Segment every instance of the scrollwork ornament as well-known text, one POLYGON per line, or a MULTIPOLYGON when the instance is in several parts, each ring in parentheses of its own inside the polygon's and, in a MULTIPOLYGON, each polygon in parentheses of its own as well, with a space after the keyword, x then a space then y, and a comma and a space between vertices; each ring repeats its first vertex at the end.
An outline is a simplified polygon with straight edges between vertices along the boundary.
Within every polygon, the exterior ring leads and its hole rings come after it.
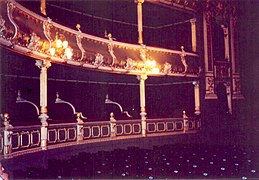
POLYGON ((164 65, 163 72, 166 74, 170 74, 172 70, 172 65, 166 62, 164 65))
POLYGON ((15 22, 13 18, 13 10, 15 7, 15 5, 13 3, 9 2, 7 4, 7 14, 10 21, 13 25, 15 29, 14 32, 13 37, 11 39, 12 41, 15 37, 16 39, 16 37, 18 33, 18 26, 15 22))
POLYGON ((98 67, 102 65, 104 60, 104 58, 102 54, 98 53, 97 52, 95 59, 94 65, 98 67))
POLYGON ((40 46, 40 37, 37 36, 36 33, 32 32, 30 35, 30 40, 28 45, 28 49, 30 49, 34 51, 38 51, 40 46))
POLYGON ((214 92, 214 78, 212 77, 208 77, 208 88, 209 92, 213 94, 214 92))
POLYGON ((76 41, 79 48, 81 52, 81 56, 80 61, 81 61, 85 58, 86 54, 86 52, 83 47, 82 44, 82 34, 81 36, 82 33, 80 29, 80 24, 77 24, 76 28, 78 29, 78 32, 76 36, 76 41))
POLYGON ((109 41, 108 46, 108 51, 112 57, 112 61, 111 66, 113 66, 117 58, 116 57, 114 53, 113 46, 114 48, 114 43, 113 42, 114 38, 112 38, 112 36, 109 32, 108 37, 109 41))
POLYGON ((50 18, 46 18, 48 19, 44 21, 43 24, 43 31, 45 36, 49 42, 49 47, 48 52, 52 46, 52 41, 53 41, 50 34, 50 29, 52 25, 52 20, 50 18))
POLYGON ((186 56, 186 52, 185 54, 184 48, 185 47, 181 46, 182 53, 180 55, 182 64, 184 65, 184 72, 182 73, 186 73, 188 69, 188 65, 185 58, 186 56))
POLYGON ((128 70, 134 70, 136 66, 136 62, 132 59, 131 58, 127 58, 126 61, 125 69, 128 70))

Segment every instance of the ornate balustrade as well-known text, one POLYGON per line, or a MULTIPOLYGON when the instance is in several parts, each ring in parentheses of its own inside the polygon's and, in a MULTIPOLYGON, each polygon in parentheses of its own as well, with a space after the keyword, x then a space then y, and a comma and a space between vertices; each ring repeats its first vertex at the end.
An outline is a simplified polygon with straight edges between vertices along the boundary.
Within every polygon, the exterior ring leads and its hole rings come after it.
MULTIPOLYGON (((142 138, 141 130, 142 130, 141 120, 120 120, 116 121, 111 121, 89 122, 81 123, 73 123, 51 124, 47 127, 47 132, 48 136, 47 143, 47 149, 58 148, 62 147, 88 143, 97 143, 103 141, 121 140, 131 138, 142 138)), ((10 126, 0 129, 1 134, 0 138, 1 144, 0 150, 1 154, 1 158, 9 158, 20 155, 33 152, 41 151, 43 149, 40 147, 41 137, 41 125, 27 126, 20 126, 14 127, 10 126)), ((190 118, 167 118, 165 119, 147 119, 147 132, 146 137, 153 136, 160 136, 176 134, 194 133, 201 129, 200 119, 190 118)))
POLYGON ((137 74, 142 73, 144 67, 143 62, 156 60, 160 72, 148 72, 149 75, 160 75, 198 77, 200 70, 200 65, 197 54, 186 52, 182 50, 172 50, 141 45, 136 45, 115 41, 110 33, 104 38, 97 37, 81 32, 80 25, 77 25, 75 30, 59 24, 48 18, 43 17, 29 10, 13 0, 0 1, 1 14, 0 15, 0 44, 5 47, 22 54, 42 60, 48 60, 55 63, 67 64, 95 70, 114 73, 137 74))

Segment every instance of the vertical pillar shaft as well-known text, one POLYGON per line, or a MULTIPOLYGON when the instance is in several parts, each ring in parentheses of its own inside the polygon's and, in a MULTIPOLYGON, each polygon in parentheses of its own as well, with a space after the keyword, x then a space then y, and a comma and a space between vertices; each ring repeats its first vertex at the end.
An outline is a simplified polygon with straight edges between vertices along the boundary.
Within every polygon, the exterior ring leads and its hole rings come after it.
POLYGON ((233 24, 233 18, 231 15, 230 22, 230 37, 231 53, 231 57, 232 69, 232 73, 235 73, 236 72, 236 68, 235 61, 236 60, 235 57, 235 47, 236 49, 235 44, 235 40, 237 40, 235 36, 233 24))
POLYGON ((193 83, 194 87, 194 91, 195 105, 195 113, 196 115, 200 115, 201 111, 200 113, 200 97, 199 92, 200 94, 199 89, 199 82, 198 81, 194 81, 193 83))
POLYGON ((229 39, 228 28, 223 25, 220 26, 222 27, 224 34, 224 40, 225 54, 225 58, 228 62, 230 60, 229 57, 229 39))
POLYGON ((231 89, 231 85, 228 81, 226 84, 225 82, 226 89, 227 99, 228 105, 229 113, 232 114, 232 96, 231 89))
POLYGON ((143 30, 142 13, 142 3, 144 3, 144 0, 135 0, 136 4, 137 2, 137 7, 138 23, 138 42, 139 44, 143 44, 143 38, 142 34, 143 30))
POLYGON ((46 61, 36 60, 35 66, 36 65, 41 70, 40 73, 40 114, 39 118, 41 122, 42 126, 41 127, 41 148, 43 149, 47 149, 47 128, 48 124, 47 121, 48 117, 47 112, 47 70, 51 65, 52 64, 48 61, 46 61))
POLYGON ((41 0, 40 7, 41 13, 45 15, 46 15, 46 0, 41 0))
POLYGON ((145 80, 147 79, 147 75, 145 74, 143 74, 138 76, 138 80, 140 81, 140 112, 141 110, 140 114, 141 118, 142 130, 142 135, 145 136, 146 136, 146 113, 147 115, 145 108, 145 80))
POLYGON ((196 19, 194 18, 190 20, 191 26, 191 33, 192 37, 191 35, 192 39, 192 51, 195 52, 197 51, 197 47, 196 34, 196 19))

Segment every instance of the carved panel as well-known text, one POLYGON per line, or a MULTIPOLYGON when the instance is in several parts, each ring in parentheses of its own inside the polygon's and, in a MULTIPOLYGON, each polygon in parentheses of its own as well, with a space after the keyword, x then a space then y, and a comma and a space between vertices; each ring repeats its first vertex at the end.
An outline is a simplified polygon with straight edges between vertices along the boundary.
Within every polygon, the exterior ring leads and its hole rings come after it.
POLYGON ((233 82, 233 98, 236 99, 244 99, 244 98, 241 91, 241 85, 240 76, 239 74, 235 74, 234 76, 233 74, 232 84, 233 82))
POLYGON ((205 78, 206 84, 206 92, 205 99, 216 99, 217 97, 215 93, 215 84, 213 74, 209 74, 211 75, 207 75, 205 78))

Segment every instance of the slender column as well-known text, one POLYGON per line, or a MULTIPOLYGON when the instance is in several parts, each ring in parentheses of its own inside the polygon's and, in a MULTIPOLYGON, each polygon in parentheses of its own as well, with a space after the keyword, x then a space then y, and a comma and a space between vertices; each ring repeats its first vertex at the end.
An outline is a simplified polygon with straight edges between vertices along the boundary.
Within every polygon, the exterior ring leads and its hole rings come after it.
POLYGON ((232 73, 236 73, 236 70, 235 59, 236 61, 235 56, 235 47, 236 49, 235 45, 235 41, 236 39, 234 31, 233 22, 233 18, 231 15, 230 20, 230 37, 231 53, 231 57, 232 69, 232 73))
POLYGON ((138 23, 138 42, 139 44, 143 44, 143 39, 142 34, 143 30, 142 15, 142 3, 144 3, 144 0, 135 0, 135 3, 137 3, 137 7, 138 23))
POLYGON ((194 91, 195 105, 195 113, 196 115, 200 115, 201 111, 200 113, 200 97, 199 92, 200 94, 199 89, 199 82, 198 81, 194 81, 193 83, 194 87, 194 91))
POLYGON ((46 15, 46 0, 41 0, 41 2, 40 9, 42 14, 46 15))
POLYGON ((226 82, 228 83, 225 83, 226 89, 227 99, 228 105, 229 113, 232 114, 232 99, 231 86, 230 82, 226 82))
POLYGON ((196 18, 194 18, 190 20, 191 26, 192 40, 192 51, 195 52, 197 51, 197 47, 196 36, 196 18))
POLYGON ((230 58, 229 60, 229 38, 228 27, 226 27, 223 25, 220 26, 222 27, 224 34, 224 40, 225 54, 225 58, 229 63, 230 58))
POLYGON ((146 113, 147 115, 145 108, 145 80, 147 79, 147 75, 145 74, 141 74, 143 75, 138 75, 137 77, 140 82, 140 112, 141 110, 140 114, 141 118, 142 130, 142 135, 145 136, 146 136, 146 113))
POLYGON ((41 145, 42 149, 47 149, 47 128, 48 124, 47 121, 48 117, 47 112, 47 70, 51 65, 51 63, 50 62, 45 60, 42 61, 37 59, 35 65, 41 70, 40 75, 40 114, 39 118, 41 122, 42 126, 41 127, 41 145))

